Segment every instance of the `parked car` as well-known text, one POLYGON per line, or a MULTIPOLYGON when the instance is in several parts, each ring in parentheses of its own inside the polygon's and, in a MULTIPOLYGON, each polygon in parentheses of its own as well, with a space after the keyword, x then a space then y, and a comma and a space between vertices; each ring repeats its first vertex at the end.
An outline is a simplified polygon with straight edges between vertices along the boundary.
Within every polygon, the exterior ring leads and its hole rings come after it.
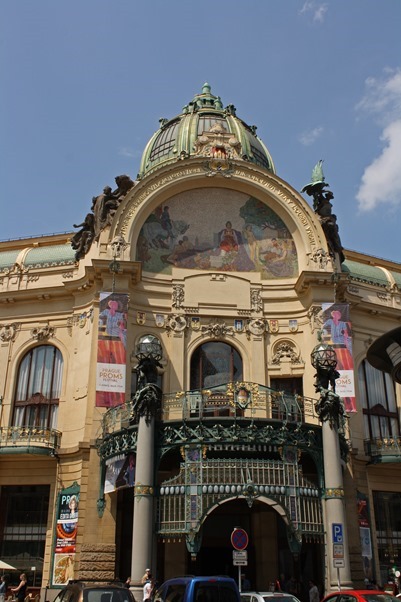
POLYGON ((236 582, 232 578, 224 576, 207 576, 203 577, 187 576, 170 579, 164 582, 157 590, 154 597, 154 602, 241 602, 238 588, 236 582))
POLYGON ((77 581, 72 581, 61 590, 56 597, 54 602, 135 602, 133 595, 130 590, 121 585, 111 584, 89 584, 77 581))
POLYGON ((391 594, 381 590, 342 590, 330 594, 323 598, 322 602, 400 602, 397 598, 391 594))
POLYGON ((265 592, 249 591, 241 593, 241 602, 300 602, 298 598, 291 594, 283 592, 275 592, 269 591, 265 592))

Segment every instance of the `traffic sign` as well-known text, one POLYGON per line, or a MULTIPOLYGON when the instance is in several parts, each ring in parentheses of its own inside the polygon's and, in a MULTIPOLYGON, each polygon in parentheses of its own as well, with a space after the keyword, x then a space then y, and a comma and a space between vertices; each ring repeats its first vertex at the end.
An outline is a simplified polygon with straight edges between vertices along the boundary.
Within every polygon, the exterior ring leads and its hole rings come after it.
POLYGON ((236 550, 245 550, 248 545, 249 541, 248 535, 246 531, 244 529, 236 527, 233 531, 231 535, 231 542, 233 546, 236 550))
POLYGON ((248 565, 248 561, 246 560, 238 559, 234 559, 233 561, 233 565, 236 566, 246 566, 248 565))
POLYGON ((233 550, 233 559, 236 560, 247 560, 248 558, 248 554, 247 550, 233 550))
POLYGON ((343 568, 345 567, 345 563, 344 559, 333 559, 333 567, 336 568, 343 568))
POLYGON ((343 534, 343 525, 339 523, 333 523, 332 526, 332 532, 333 544, 342 544, 344 543, 343 534))
POLYGON ((344 548, 343 544, 333 544, 333 558, 344 558, 344 548))

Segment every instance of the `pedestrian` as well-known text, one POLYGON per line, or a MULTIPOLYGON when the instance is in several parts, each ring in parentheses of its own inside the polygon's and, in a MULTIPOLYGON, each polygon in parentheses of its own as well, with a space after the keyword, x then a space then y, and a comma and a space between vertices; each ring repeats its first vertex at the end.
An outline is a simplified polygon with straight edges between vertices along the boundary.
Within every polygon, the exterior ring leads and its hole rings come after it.
POLYGON ((2 577, 1 575, 0 592, 0 602, 4 602, 7 590, 8 585, 7 580, 7 576, 3 575, 2 577))
POLYGON ((309 580, 309 602, 319 602, 320 600, 319 591, 316 584, 313 580, 309 580))
POLYGON ((15 595, 16 599, 23 602, 25 600, 27 587, 27 578, 26 576, 23 572, 20 576, 20 582, 18 586, 19 587, 13 588, 11 590, 15 595))
POLYGON ((143 601, 146 602, 150 600, 152 592, 154 585, 153 579, 151 574, 149 570, 148 574, 148 578, 145 583, 143 589, 143 601))
POLYGON ((131 577, 128 577, 125 582, 124 585, 124 587, 129 589, 131 585, 131 577))
POLYGON ((151 573, 149 568, 147 568, 141 580, 141 584, 143 585, 150 579, 151 573))

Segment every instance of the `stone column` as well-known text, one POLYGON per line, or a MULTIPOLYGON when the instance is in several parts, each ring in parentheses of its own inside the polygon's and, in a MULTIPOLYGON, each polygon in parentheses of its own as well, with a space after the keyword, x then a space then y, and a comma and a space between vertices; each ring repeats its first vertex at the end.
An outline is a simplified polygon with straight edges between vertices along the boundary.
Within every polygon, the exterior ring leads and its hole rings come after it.
MULTIPOLYGON (((322 425, 323 446, 325 486, 326 526, 327 538, 326 536, 328 571, 327 590, 332 591, 338 590, 339 586, 343 588, 352 588, 349 553, 343 483, 340 448, 337 426, 326 420, 322 425), (336 558, 336 562, 345 566, 341 567, 334 567, 334 545, 342 545, 343 559, 336 558), (342 525, 342 544, 338 542, 339 531, 336 527, 337 543, 333 541, 333 525, 342 525)), ((335 550, 341 552, 341 547, 335 550)))
POLYGON ((136 470, 134 492, 133 529, 131 573, 132 590, 137 601, 142 601, 143 595, 141 579, 146 569, 155 570, 152 566, 154 511, 154 452, 155 420, 161 408, 162 392, 156 383, 157 379, 160 356, 158 345, 151 341, 143 342, 143 349, 138 348, 136 355, 139 361, 136 369, 138 376, 138 386, 133 401, 133 420, 138 423, 136 470))
POLYGON ((145 415, 139 418, 138 430, 135 485, 134 490, 134 504, 132 550, 131 581, 135 586, 140 584, 146 568, 152 569, 152 555, 154 512, 154 424, 154 416, 147 422, 145 415))
POLYGON ((322 424, 323 452, 325 484, 326 558, 327 556, 326 592, 347 588, 352 588, 347 531, 340 444, 338 430, 344 419, 344 408, 342 400, 335 391, 335 381, 341 375, 336 371, 337 359, 334 348, 324 343, 320 342, 313 350, 311 354, 312 365, 316 368, 315 381, 315 391, 320 393, 320 398, 315 407, 317 413, 322 424))

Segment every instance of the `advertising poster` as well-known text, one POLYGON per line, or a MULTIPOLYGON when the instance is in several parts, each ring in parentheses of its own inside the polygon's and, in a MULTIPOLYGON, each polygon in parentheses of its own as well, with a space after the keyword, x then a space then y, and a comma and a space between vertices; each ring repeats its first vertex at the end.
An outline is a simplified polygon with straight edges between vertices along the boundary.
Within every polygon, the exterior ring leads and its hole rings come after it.
POLYGON ((354 374, 354 365, 352 347, 352 330, 349 315, 349 304, 327 303, 322 304, 323 316, 323 334, 322 341, 331 345, 335 349, 337 358, 337 370, 341 375, 336 381, 336 393, 343 399, 346 412, 356 412, 354 374))
POLYGON ((136 462, 136 455, 132 453, 127 456, 123 455, 118 456, 106 461, 106 473, 104 489, 104 493, 110 493, 123 487, 131 487, 135 485, 136 462))
POLYGON ((66 585, 70 579, 74 579, 74 566, 78 525, 79 490, 76 488, 74 493, 70 493, 68 489, 63 491, 59 494, 59 501, 57 509, 56 522, 56 529, 52 582, 54 586, 66 585))
POLYGON ((128 294, 100 292, 100 300, 98 334, 98 347, 96 377, 96 407, 112 407, 124 403, 125 399, 126 377, 126 346, 127 330, 128 294))
POLYGON ((360 532, 361 552, 365 579, 372 581, 373 577, 373 560, 371 536, 368 501, 367 496, 358 491, 357 494, 357 507, 358 521, 360 532))

